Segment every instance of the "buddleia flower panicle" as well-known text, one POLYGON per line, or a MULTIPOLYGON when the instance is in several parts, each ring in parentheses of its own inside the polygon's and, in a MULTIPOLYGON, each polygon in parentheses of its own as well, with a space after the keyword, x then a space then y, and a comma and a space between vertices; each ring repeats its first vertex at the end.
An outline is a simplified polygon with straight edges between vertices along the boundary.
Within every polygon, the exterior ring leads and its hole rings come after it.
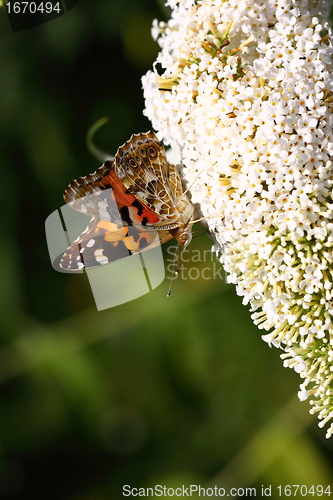
MULTIPOLYGON (((230 283, 234 283, 245 305, 250 304, 254 323, 267 333, 262 338, 270 344, 283 349, 284 365, 295 369, 303 379, 299 395, 301 400, 310 399, 312 413, 317 413, 323 426, 333 418, 333 266, 333 205, 332 192, 333 172, 332 163, 333 143, 332 122, 333 93, 331 28, 325 20, 328 16, 328 3, 324 1, 302 0, 197 0, 168 0, 167 4, 173 9, 169 23, 153 23, 153 35, 161 47, 154 69, 143 77, 146 114, 162 140, 180 152, 186 179, 191 187, 192 202, 198 203, 210 229, 216 240, 214 249, 219 251, 230 283)), ((333 433, 333 423, 329 424, 327 438, 333 433)))

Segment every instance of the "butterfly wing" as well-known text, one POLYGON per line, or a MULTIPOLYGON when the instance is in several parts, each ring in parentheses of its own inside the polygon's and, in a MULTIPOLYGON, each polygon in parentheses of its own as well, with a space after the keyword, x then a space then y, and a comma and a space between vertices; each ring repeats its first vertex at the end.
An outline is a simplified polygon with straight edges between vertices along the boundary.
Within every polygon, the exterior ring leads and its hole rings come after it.
POLYGON ((172 235, 167 231, 160 231, 157 233, 133 226, 122 226, 95 218, 93 218, 90 222, 86 229, 80 236, 65 252, 60 262, 60 267, 65 270, 74 271, 100 266, 140 252, 144 250, 151 249, 171 239, 172 235))
POLYGON ((80 177, 72 181, 66 189, 63 196, 66 203, 79 212, 95 217, 99 217, 99 204, 102 200, 104 201, 112 192, 104 193, 105 190, 109 190, 111 186, 108 180, 109 175, 114 171, 114 160, 108 160, 93 173, 83 177, 80 177), (102 193, 105 197, 100 197, 102 193))
POLYGON ((132 194, 127 190, 114 171, 114 161, 108 160, 95 172, 85 177, 81 177, 71 182, 65 191, 64 196, 65 200, 71 207, 80 212, 107 222, 114 222, 124 225, 153 226, 160 221, 160 216, 154 213, 132 194))
POLYGON ((163 146, 152 131, 141 134, 135 134, 117 151, 115 159, 107 161, 92 174, 76 179, 69 185, 64 194, 65 201, 73 208, 92 217, 88 226, 78 239, 69 247, 63 256, 60 265, 63 269, 74 270, 93 267, 117 260, 164 243, 175 236, 183 246, 188 239, 185 235, 190 232, 188 223, 193 213, 193 207, 186 196, 182 196, 182 187, 180 177, 176 168, 167 162, 163 146), (157 230, 158 237, 152 230, 157 230))
POLYGON ((164 147, 153 132, 149 132, 140 134, 133 134, 129 140, 119 148, 113 160, 108 160, 92 174, 72 181, 65 191, 64 196, 65 201, 73 208, 85 214, 110 222, 117 222, 126 225, 144 225, 148 229, 175 229, 190 220, 194 209, 186 196, 182 196, 183 191, 180 176, 175 166, 171 165, 166 159, 164 147))
POLYGON ((128 191, 153 212, 161 217, 160 226, 166 226, 176 228, 179 226, 182 220, 182 213, 179 209, 183 202, 179 202, 182 195, 182 189, 180 177, 176 167, 172 165, 167 161, 163 145, 152 131, 140 134, 133 134, 129 140, 122 146, 117 151, 114 162, 114 168, 117 175, 128 191))

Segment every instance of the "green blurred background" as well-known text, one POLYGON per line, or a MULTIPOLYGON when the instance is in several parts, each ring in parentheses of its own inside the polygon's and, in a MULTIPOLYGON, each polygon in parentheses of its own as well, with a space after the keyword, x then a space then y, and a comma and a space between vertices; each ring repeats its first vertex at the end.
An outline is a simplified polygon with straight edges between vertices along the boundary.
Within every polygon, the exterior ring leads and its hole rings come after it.
MULTIPOLYGON (((269 348, 260 338, 262 332, 252 325, 248 308, 243 306, 232 285, 226 285, 223 279, 176 280, 170 300, 166 298, 167 280, 151 293, 129 303, 97 313, 86 277, 56 273, 50 265, 43 226, 48 215, 63 204, 62 191, 73 178, 93 172, 100 164, 86 151, 85 134, 94 121, 106 115, 112 119, 94 138, 100 147, 112 153, 133 133, 148 130, 152 126, 142 114, 143 102, 140 77, 151 67, 159 48, 149 37, 152 19, 167 20, 169 14, 161 2, 153 0, 83 0, 66 15, 41 26, 13 34, 4 10, 0 14, 0 143, 1 165, 0 301, 1 317, 0 364, 0 498, 46 500, 102 500, 122 498, 122 486, 147 487, 159 484, 174 487, 182 485, 257 487, 273 485, 271 498, 279 498, 275 486, 288 484, 325 485, 333 482, 333 440, 327 442, 314 417, 308 416, 309 404, 297 402, 299 376, 283 367, 278 350, 269 348)), ((194 239, 192 249, 210 249, 211 241, 204 235, 194 239)), ((198 266, 219 266, 216 260, 198 266)))

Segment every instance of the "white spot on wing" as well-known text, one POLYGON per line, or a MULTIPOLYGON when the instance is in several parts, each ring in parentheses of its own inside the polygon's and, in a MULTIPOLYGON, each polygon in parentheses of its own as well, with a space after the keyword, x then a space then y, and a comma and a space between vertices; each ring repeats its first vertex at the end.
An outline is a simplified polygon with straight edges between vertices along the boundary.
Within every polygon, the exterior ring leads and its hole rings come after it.
POLYGON ((106 210, 108 205, 106 202, 107 201, 102 201, 104 200, 98 202, 98 206, 100 210, 106 210))
POLYGON ((104 201, 100 201, 99 203, 98 201, 98 208, 99 218, 102 220, 107 221, 111 221, 109 213, 107 211, 108 204, 104 201))
POLYGON ((97 249, 94 253, 95 258, 98 263, 103 264, 108 262, 108 258, 107 257, 103 255, 103 249, 97 249))
POLYGON ((117 174, 121 179, 125 177, 126 175, 126 171, 122 168, 124 167, 118 167, 117 172, 117 174))
POLYGON ((146 170, 145 173, 145 179, 147 182, 154 181, 158 180, 156 176, 152 171, 148 170, 146 170))
POLYGON ((86 245, 87 247, 91 247, 95 244, 95 240, 94 239, 90 239, 87 243, 86 245))

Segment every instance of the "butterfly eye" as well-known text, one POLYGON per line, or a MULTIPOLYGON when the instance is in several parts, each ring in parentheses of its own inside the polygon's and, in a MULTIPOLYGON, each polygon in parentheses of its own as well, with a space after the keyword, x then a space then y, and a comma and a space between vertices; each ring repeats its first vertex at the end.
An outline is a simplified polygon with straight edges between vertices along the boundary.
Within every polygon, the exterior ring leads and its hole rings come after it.
POLYGON ((131 157, 128 161, 128 164, 133 167, 135 167, 133 168, 137 167, 137 165, 136 161, 132 158, 131 157))
POLYGON ((147 151, 148 151, 149 156, 152 156, 150 157, 155 158, 157 155, 157 151, 154 147, 150 146, 147 151))

